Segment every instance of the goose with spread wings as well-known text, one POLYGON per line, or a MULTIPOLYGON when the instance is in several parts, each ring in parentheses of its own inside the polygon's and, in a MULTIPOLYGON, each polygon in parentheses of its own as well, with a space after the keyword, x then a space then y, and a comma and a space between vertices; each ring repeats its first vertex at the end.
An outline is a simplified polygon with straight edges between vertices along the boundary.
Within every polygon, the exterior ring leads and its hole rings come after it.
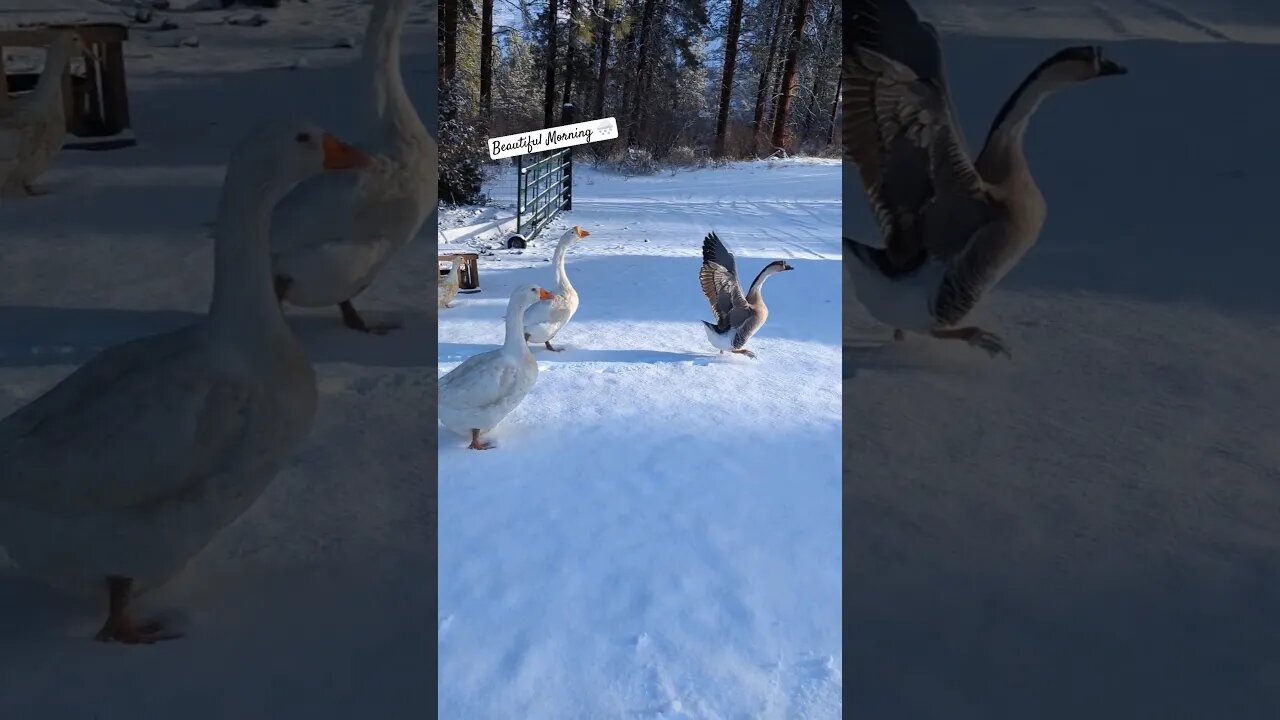
POLYGON ((715 324, 703 321, 709 342, 722 353, 726 351, 745 355, 753 359, 757 356, 744 346, 763 325, 768 317, 768 309, 763 300, 762 289, 765 280, 777 273, 794 269, 784 261, 773 261, 764 268, 752 283, 748 292, 744 294, 737 275, 735 259, 714 232, 707 235, 703 244, 703 261, 699 277, 702 290, 709 302, 716 319, 715 324))
POLYGON ((1127 73, 1093 46, 1069 47, 1054 54, 1034 69, 999 110, 977 159, 971 160, 948 94, 937 33, 931 25, 921 21, 906 0, 854 0, 846 35, 842 70, 845 110, 843 129, 844 158, 857 166, 864 191, 884 240, 884 247, 875 247, 844 237, 846 249, 853 256, 847 264, 859 300, 875 318, 894 327, 894 339, 902 340, 904 331, 962 341, 996 355, 1009 353, 998 335, 962 323, 979 301, 1021 258, 1036 241, 1045 220, 1046 205, 1027 164, 1022 142, 1029 120, 1045 98, 1059 90, 1098 78, 1127 73))

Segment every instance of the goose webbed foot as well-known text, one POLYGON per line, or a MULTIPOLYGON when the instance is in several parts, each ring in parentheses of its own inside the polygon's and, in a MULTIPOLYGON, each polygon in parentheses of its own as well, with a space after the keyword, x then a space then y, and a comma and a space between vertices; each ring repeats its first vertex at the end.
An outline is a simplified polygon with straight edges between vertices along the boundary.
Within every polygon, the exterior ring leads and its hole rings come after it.
POLYGON ((738 354, 744 355, 752 359, 756 359, 757 357, 755 353, 749 350, 745 349, 732 350, 733 353, 738 354))
POLYGON ((556 352, 560 352, 564 350, 564 347, 558 348, 552 346, 549 340, 544 342, 545 347, 550 351, 556 352))
POLYGON ((131 578, 117 577, 109 577, 108 581, 109 605, 109 617, 94 638, 101 642, 118 642, 130 645, 149 644, 183 637, 180 633, 167 631, 160 621, 152 621, 140 624, 134 624, 128 608, 132 583, 131 578))
POLYGON ((469 449, 478 450, 486 450, 491 449, 494 447, 492 443, 480 440, 480 431, 477 429, 472 429, 471 434, 471 442, 468 446, 469 449))
POLYGON ((23 192, 29 197, 37 197, 49 194, 49 190, 46 189, 33 183, 23 183, 22 188, 23 192))
POLYGON ((376 335, 385 335, 390 331, 401 327, 400 323, 392 321, 378 324, 368 324, 362 319, 349 300, 339 304, 344 324, 348 328, 364 333, 376 335))
POLYGON ((931 332, 934 338, 962 340, 972 346, 985 351, 992 357, 1002 355, 1011 358, 1011 354, 1000 337, 994 333, 988 332, 976 327, 963 328, 942 330, 938 329, 931 332))
POLYGON ((900 328, 895 328, 893 332, 893 340, 897 342, 902 342, 905 338, 905 333, 900 328))

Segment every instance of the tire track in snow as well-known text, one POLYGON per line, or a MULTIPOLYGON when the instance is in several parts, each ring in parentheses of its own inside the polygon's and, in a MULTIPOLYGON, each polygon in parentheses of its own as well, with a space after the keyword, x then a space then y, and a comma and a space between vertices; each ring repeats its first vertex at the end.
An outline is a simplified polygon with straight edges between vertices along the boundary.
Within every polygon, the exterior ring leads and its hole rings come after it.
POLYGON ((1108 7, 1102 3, 1095 3, 1091 5, 1094 15, 1104 24, 1119 38, 1126 38, 1134 35, 1123 20, 1108 7))
POLYGON ((1215 40, 1234 43, 1234 39, 1211 26, 1193 18, 1179 10, 1156 0, 1136 0, 1138 4, 1147 7, 1159 16, 1165 19, 1205 35, 1215 40))

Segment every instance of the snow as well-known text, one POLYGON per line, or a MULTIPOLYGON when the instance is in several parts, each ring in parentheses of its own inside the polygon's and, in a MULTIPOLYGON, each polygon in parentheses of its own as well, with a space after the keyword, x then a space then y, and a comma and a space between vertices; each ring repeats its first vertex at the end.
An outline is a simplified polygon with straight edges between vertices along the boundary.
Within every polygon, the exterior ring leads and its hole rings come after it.
POLYGON ((111 22, 122 23, 123 19, 118 9, 111 4, 98 0, 0 0, 0 30, 33 25, 95 23, 111 22))
MULTIPOLYGON (((140 600, 141 614, 168 614, 187 634, 184 639, 151 647, 103 645, 90 640, 104 619, 105 602, 83 602, 46 590, 0 559, 0 718, 430 717, 435 699, 428 678, 434 659, 434 502, 430 480, 436 438, 424 428, 434 383, 434 340, 431 217, 421 235, 354 304, 374 319, 395 312, 407 328, 384 338, 361 337, 341 327, 336 309, 287 312, 317 368, 321 396, 316 426, 294 459, 250 512, 221 534, 172 584, 140 600)), ((182 24, 200 22, 200 49, 168 49, 137 31, 126 48, 136 147, 108 152, 63 152, 47 179, 50 195, 0 205, 0 417, 39 395, 102 347, 192 321, 206 309, 212 286, 211 223, 228 147, 251 125, 274 113, 307 117, 352 138, 356 49, 330 49, 333 37, 361 37, 368 5, 352 0, 313 0, 263 12, 272 21, 259 29, 220 25, 221 13, 174 14, 182 24), (299 55, 310 58, 311 68, 295 72, 280 68, 299 55)), ((434 101, 426 95, 434 78, 435 27, 416 21, 434 15, 434 6, 422 2, 406 32, 404 69, 410 92, 429 126, 434 125, 434 101)))
MULTIPOLYGON (((553 341, 564 353, 537 352, 541 372, 532 393, 493 433, 496 450, 468 451, 464 438, 440 428, 440 717, 836 718, 841 709, 839 456, 840 416, 840 169, 836 161, 779 161, 626 178, 579 163, 575 170, 573 211, 562 215, 522 253, 500 250, 480 257, 481 294, 459 296, 455 308, 440 311, 440 372, 501 341, 506 299, 516 286, 535 282, 556 290, 549 259, 563 228, 579 225, 592 234, 568 253, 567 272, 582 301, 576 316, 553 341), (734 253, 746 284, 772 259, 786 259, 796 271, 774 276, 764 288, 770 319, 750 344, 759 360, 717 355, 698 320, 712 318, 697 281, 703 236, 713 229, 734 253)), ((471 209, 442 213, 442 234, 465 238, 456 225, 490 231, 469 243, 481 252, 503 238, 491 229, 502 209, 481 213, 471 209)), ((500 202, 513 192, 514 176, 506 171, 492 185, 500 202)))
POLYGON ((1017 4, 1006 0, 918 0, 914 5, 919 13, 937 26, 940 32, 974 36, 1037 38, 1041 39, 1110 41, 1139 39, 1194 43, 1242 42, 1271 45, 1280 41, 1280 5, 1264 0, 1106 0, 1099 2, 1080 0, 1031 0, 1017 4))
MULTIPOLYGON (((1275 611, 1280 605, 1280 290, 1275 281, 1275 98, 1253 80, 1280 72, 1280 53, 1274 45, 1198 42, 1165 24, 1169 7, 1227 35, 1248 22, 1280 19, 1275 3, 1035 2, 1059 9, 1086 40, 1097 7, 1126 8, 1142 41, 1105 43, 1104 50, 1132 73, 1070 90, 1046 102, 1027 131, 1028 156, 1049 207, 1041 241, 985 301, 974 321, 1007 339, 1014 359, 993 361, 969 348, 914 338, 899 345, 851 299, 845 308, 845 592, 846 672, 849 707, 870 718, 1271 718, 1280 704, 1280 644, 1275 611)), ((1005 96, 1037 62, 1073 39, 1037 40, 1051 25, 989 27, 997 2, 951 2, 943 39, 950 86, 971 145, 978 146, 1005 96)), ((856 180, 846 177, 846 229, 869 242, 876 237, 856 180)))

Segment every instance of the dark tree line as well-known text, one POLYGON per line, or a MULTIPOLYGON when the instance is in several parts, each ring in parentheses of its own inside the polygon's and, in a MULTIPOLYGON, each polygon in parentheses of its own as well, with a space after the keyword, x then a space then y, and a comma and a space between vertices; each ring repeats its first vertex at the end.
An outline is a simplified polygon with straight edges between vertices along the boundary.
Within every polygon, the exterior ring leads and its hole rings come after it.
POLYGON ((440 84, 459 98, 451 107, 469 125, 495 136, 610 115, 617 118, 622 140, 591 147, 594 152, 641 153, 658 162, 709 156, 728 158, 764 157, 782 153, 835 153, 833 125, 839 90, 841 4, 833 0, 440 0, 440 84))

